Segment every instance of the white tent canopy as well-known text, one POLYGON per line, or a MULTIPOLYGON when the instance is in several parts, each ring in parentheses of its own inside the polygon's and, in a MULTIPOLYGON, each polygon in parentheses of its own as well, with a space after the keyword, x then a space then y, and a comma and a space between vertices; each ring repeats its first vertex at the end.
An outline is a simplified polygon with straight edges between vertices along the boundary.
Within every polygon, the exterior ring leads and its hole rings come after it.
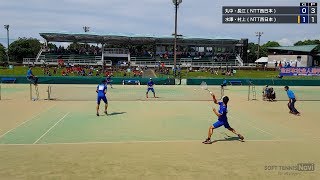
POLYGON ((258 59, 254 62, 257 63, 268 63, 268 57, 262 57, 258 59))

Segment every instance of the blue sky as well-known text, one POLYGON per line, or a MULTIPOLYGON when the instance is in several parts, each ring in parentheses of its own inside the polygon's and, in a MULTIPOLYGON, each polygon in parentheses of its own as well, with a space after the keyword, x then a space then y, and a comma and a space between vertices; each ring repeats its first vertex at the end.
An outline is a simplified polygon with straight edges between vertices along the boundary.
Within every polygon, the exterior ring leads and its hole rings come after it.
MULTIPOLYGON (((129 33, 140 34, 169 35, 173 33, 174 27, 174 8, 172 4, 172 0, 22 0, 0 0, 0 39, 0 43, 6 44, 6 30, 2 28, 4 24, 10 24, 11 41, 20 37, 34 37, 40 39, 39 32, 55 32, 59 31, 74 32, 83 32, 82 27, 87 26, 91 27, 91 31, 97 33, 129 33)), ((261 6, 269 6, 273 5, 286 6, 299 6, 300 0, 267 0, 263 1, 257 0, 183 0, 179 10, 179 22, 178 33, 187 36, 216 37, 249 38, 249 41, 256 42, 255 32, 263 30, 262 43, 270 40, 277 41, 284 45, 291 45, 298 40, 311 39, 320 39, 320 24, 309 25, 293 24, 251 25, 253 24, 238 25, 222 24, 222 6, 252 5, 261 6)))

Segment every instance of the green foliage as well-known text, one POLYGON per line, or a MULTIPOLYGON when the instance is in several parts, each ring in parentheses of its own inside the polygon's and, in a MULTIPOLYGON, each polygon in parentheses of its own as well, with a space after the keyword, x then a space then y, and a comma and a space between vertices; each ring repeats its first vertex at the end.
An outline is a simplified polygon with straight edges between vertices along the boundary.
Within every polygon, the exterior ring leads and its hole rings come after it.
POLYGON ((13 61, 21 63, 23 60, 23 58, 35 58, 39 51, 41 47, 41 43, 37 39, 33 38, 19 38, 19 39, 10 44, 9 48, 10 60, 11 61, 13 61))
POLYGON ((6 61, 7 57, 6 59, 6 51, 4 46, 0 43, 0 62, 6 61))
POLYGON ((273 41, 268 41, 267 43, 262 46, 265 47, 278 47, 281 45, 277 42, 273 41))
POLYGON ((320 40, 316 39, 317 40, 311 40, 299 41, 294 44, 294 46, 307 45, 317 45, 319 46, 315 49, 319 52, 320 52, 320 40))
POLYGON ((52 43, 48 43, 47 45, 50 50, 54 50, 58 48, 56 45, 52 43))
MULTIPOLYGON (((273 41, 269 41, 261 46, 260 45, 259 55, 259 59, 260 57, 264 57, 268 56, 268 52, 267 48, 270 47, 278 47, 281 45, 277 42, 273 41)), ((250 51, 248 55, 248 59, 249 63, 253 63, 257 58, 258 44, 253 43, 249 43, 248 46, 248 50, 250 51)))

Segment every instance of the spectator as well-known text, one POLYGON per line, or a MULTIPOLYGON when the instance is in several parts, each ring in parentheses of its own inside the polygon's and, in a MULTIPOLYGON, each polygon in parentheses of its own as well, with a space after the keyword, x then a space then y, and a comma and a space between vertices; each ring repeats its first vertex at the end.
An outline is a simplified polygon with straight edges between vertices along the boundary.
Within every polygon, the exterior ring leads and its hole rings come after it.
POLYGON ((53 72, 54 75, 58 74, 57 73, 57 67, 54 67, 53 72))
POLYGON ((32 72, 32 66, 30 66, 28 71, 27 72, 27 80, 28 80, 36 86, 37 86, 38 81, 38 77, 35 76, 32 72))
POLYGON ((276 98, 276 94, 273 88, 272 87, 269 89, 268 100, 273 102, 273 100, 274 102, 276 98))

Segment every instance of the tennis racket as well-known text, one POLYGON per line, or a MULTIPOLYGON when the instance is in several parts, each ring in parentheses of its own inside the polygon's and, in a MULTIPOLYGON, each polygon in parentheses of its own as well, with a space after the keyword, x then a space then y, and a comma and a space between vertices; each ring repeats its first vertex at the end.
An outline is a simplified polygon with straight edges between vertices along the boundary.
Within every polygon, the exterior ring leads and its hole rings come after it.
POLYGON ((202 81, 202 83, 200 85, 202 89, 207 91, 211 94, 213 95, 213 93, 209 90, 207 85, 206 82, 202 81))

